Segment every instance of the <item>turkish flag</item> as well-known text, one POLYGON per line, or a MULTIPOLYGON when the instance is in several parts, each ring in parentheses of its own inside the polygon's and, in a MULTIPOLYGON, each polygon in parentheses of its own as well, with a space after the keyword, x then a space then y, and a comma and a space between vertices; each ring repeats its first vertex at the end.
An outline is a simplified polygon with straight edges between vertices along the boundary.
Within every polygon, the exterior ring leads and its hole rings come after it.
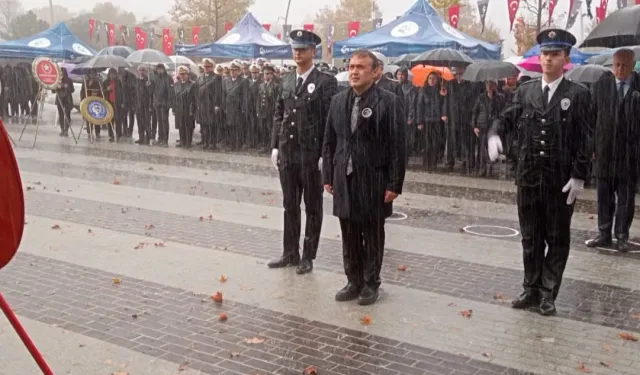
POLYGON ((512 30, 515 17, 519 8, 519 4, 520 0, 507 0, 509 14, 510 26, 510 31, 512 30))
MULTIPOLYGON (((278 33, 277 32, 276 37, 281 40, 282 39, 281 34, 282 33, 278 33)), ((640 1, 640 0, 637 0, 639 1, 640 1)))
POLYGON ((354 37, 358 35, 360 23, 359 21, 350 21, 347 26, 348 32, 349 37, 354 37))
POLYGON ((449 24, 453 27, 457 29, 458 25, 459 18, 460 6, 459 4, 451 5, 448 9, 448 14, 449 24))
POLYGON ((270 31, 271 24, 263 24, 262 26, 268 31, 270 31))
POLYGON ((146 45, 146 34, 140 27, 136 27, 134 28, 136 44, 136 49, 144 49, 146 45))
POLYGON ((556 0, 549 0, 548 6, 549 10, 549 25, 551 25, 552 15, 556 5, 556 0))
POLYGON ((635 0, 635 4, 638 5, 640 5, 640 0, 635 0))
POLYGON ((233 27, 233 24, 234 23, 226 21, 228 22, 224 22, 224 30, 225 34, 229 32, 233 27))
POLYGON ((604 15, 603 8, 601 7, 596 7, 596 22, 599 23, 604 19, 604 15))
POLYGON ((89 36, 90 40, 92 40, 93 32, 94 34, 95 24, 95 19, 91 18, 89 20, 89 36))
POLYGON ((107 24, 108 38, 108 44, 109 46, 113 46, 115 43, 115 26, 113 23, 109 23, 107 24))
POLYGON ((314 25, 312 24, 304 24, 303 27, 304 30, 308 31, 313 32, 314 28, 314 25))
POLYGON ((199 42, 199 38, 200 26, 193 26, 192 29, 192 44, 198 44, 199 42))
POLYGON ((162 40, 163 53, 169 57, 172 53, 172 46, 173 48, 172 39, 170 33, 170 29, 168 28, 163 28, 163 42, 162 40))

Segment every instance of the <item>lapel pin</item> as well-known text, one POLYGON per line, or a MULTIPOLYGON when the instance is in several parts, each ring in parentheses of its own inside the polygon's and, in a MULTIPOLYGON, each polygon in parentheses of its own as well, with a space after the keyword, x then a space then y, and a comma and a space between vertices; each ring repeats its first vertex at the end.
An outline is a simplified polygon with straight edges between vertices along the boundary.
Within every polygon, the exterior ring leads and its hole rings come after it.
POLYGON ((566 110, 570 107, 571 103, 570 99, 566 98, 563 98, 561 102, 561 106, 562 110, 566 110))
POLYGON ((362 111, 362 115, 364 118, 368 118, 371 117, 372 113, 372 110, 369 108, 364 108, 362 111))
POLYGON ((315 89, 315 84, 313 83, 311 83, 307 86, 307 90, 309 94, 313 93, 315 89))

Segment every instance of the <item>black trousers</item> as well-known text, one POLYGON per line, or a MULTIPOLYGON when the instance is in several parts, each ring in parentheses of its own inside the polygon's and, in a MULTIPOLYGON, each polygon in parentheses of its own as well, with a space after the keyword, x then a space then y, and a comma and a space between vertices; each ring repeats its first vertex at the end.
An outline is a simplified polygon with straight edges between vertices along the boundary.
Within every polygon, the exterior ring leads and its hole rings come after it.
POLYGON ((517 187, 517 203, 523 251, 524 275, 523 288, 528 292, 540 292, 544 297, 555 300, 559 290, 569 254, 570 246, 570 228, 574 205, 566 205, 567 194, 562 192, 562 187, 549 187, 543 185, 535 187, 517 187), (545 257, 545 250, 548 246, 547 252, 545 257))
POLYGON ((428 121, 423 124, 423 131, 417 133, 423 138, 424 145, 421 149, 423 150, 423 167, 432 168, 436 167, 439 161, 441 153, 441 146, 445 139, 443 132, 443 121, 428 121))
POLYGON ((306 219, 302 258, 308 260, 314 260, 317 252, 322 224, 323 216, 323 188, 321 180, 321 173, 316 165, 305 165, 290 163, 286 163, 279 168, 280 180, 283 192, 284 222, 283 249, 283 256, 293 260, 300 258, 299 247, 301 228, 301 214, 300 203, 304 198, 306 219))
POLYGON ((155 110, 158 126, 158 141, 166 143, 168 142, 169 134, 169 117, 168 119, 169 111, 169 107, 156 107, 155 110))
POLYGON ((192 143, 192 139, 195 126, 195 121, 193 117, 187 114, 183 114, 177 113, 175 116, 175 124, 179 131, 180 140, 180 144, 185 147, 191 147, 192 143))
POLYGON ((377 290, 381 283, 380 275, 383 259, 385 238, 384 221, 355 221, 348 219, 340 219, 340 224, 342 236, 343 256, 344 271, 349 282, 354 284, 359 287, 368 286, 377 290))
POLYGON ((150 131, 150 140, 154 140, 156 138, 157 130, 157 124, 158 126, 156 111, 157 110, 153 109, 150 115, 150 120, 151 124, 150 131))
POLYGON ((151 128, 150 122, 151 114, 148 109, 144 109, 137 111, 136 115, 138 127, 139 144, 148 144, 151 138, 150 131, 151 131, 150 126, 151 128))
POLYGON ((629 230, 632 223, 635 211, 635 196, 638 182, 636 178, 631 178, 624 177, 620 178, 598 178, 597 183, 598 217, 598 228, 602 236, 611 237, 612 227, 614 230, 615 237, 619 239, 628 240, 629 236, 629 230), (615 228, 613 228, 614 224, 614 213, 615 215, 615 228))
POLYGON ((58 120, 60 127, 63 132, 69 128, 70 124, 70 119, 71 111, 72 107, 73 107, 71 103, 66 103, 62 100, 56 97, 56 105, 58 113, 58 120))
MULTIPOLYGON (((120 139, 123 134, 123 113, 126 111, 122 108, 117 108, 115 104, 112 103, 114 114, 112 122, 115 127, 117 138, 120 139)), ((109 137, 113 139, 114 137, 112 126, 108 126, 108 131, 109 137)))
POLYGON ((210 123, 203 123, 200 125, 202 136, 202 142, 203 148, 213 148, 217 146, 218 140, 218 128, 213 123, 209 122, 210 123))
POLYGON ((272 131, 273 123, 273 116, 267 116, 267 118, 261 118, 257 119, 258 124, 256 134, 257 142, 257 146, 266 148, 270 143, 270 136, 272 131))

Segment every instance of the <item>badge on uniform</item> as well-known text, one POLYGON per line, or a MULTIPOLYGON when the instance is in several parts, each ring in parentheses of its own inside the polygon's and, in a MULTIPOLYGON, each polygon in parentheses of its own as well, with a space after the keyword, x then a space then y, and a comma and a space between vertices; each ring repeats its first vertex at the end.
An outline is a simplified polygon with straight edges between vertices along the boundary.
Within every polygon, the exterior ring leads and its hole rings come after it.
POLYGON ((634 98, 640 98, 640 92, 636 91, 633 91, 632 96, 634 98))
POLYGON ((561 100, 561 108, 562 110, 566 110, 570 107, 571 103, 570 99, 566 98, 565 98, 561 100))
POLYGON ((363 118, 367 118, 371 117, 372 113, 372 110, 369 108, 365 108, 362 110, 362 114, 363 118))
POLYGON ((312 94, 313 93, 315 89, 315 85, 314 83, 311 83, 307 86, 307 90, 309 94, 312 94))
POLYGON ((298 31, 297 34, 298 37, 301 37, 303 35, 302 31, 298 31))

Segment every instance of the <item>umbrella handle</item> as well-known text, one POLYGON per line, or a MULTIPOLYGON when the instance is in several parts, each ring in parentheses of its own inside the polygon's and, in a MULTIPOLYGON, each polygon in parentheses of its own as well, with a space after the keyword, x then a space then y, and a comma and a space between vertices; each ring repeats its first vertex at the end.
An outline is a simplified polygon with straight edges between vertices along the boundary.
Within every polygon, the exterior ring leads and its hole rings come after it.
POLYGON ((0 308, 3 312, 26 347, 44 375, 54 375, 52 371, 49 367, 40 353, 37 349, 32 341, 5 300, 0 292, 0 308))

